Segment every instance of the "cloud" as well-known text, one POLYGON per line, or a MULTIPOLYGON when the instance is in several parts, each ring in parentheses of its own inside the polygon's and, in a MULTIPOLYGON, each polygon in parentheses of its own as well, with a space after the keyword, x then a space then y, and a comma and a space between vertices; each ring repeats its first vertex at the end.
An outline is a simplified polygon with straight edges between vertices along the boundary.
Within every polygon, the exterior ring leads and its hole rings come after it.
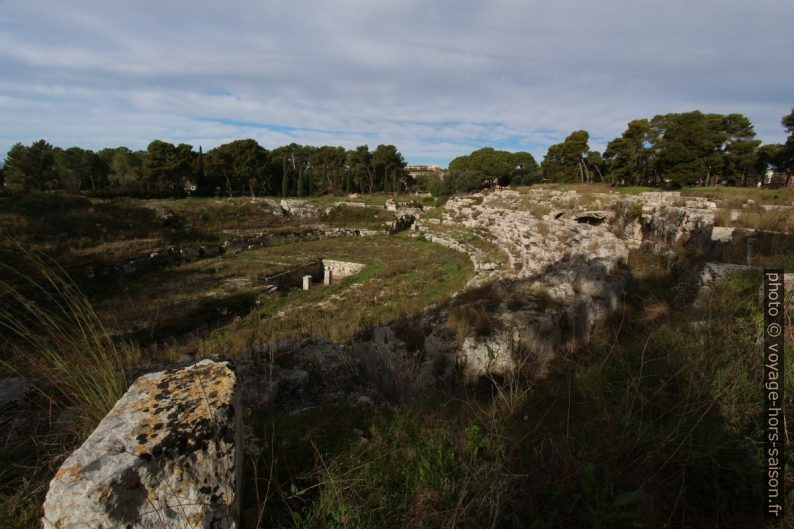
POLYGON ((484 145, 531 152, 540 159, 548 146, 580 128, 591 132, 591 146, 601 149, 624 130, 629 119, 697 108, 709 112, 743 112, 754 122, 759 138, 767 142, 784 140, 780 119, 791 109, 794 78, 789 74, 794 11, 783 2, 644 0, 634 2, 569 0, 556 2, 476 1, 277 1, 185 2, 143 0, 133 3, 76 0, 67 7, 54 0, 7 0, 0 11, 0 153, 18 141, 28 142, 43 137, 56 144, 96 148, 121 144, 143 149, 154 137, 208 148, 236 138, 253 137, 269 148, 290 142, 344 145, 391 143, 397 145, 409 161, 447 162, 484 145))

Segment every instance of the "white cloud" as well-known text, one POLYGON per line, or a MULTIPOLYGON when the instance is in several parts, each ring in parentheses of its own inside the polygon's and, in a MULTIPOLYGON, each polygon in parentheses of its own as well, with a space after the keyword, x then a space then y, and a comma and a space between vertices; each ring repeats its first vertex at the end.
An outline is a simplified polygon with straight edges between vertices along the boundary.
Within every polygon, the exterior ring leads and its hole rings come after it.
POLYGON ((294 1, 179 2, 143 0, 131 3, 76 0, 67 6, 54 0, 3 1, 0 13, 0 153, 17 141, 29 142, 42 136, 59 145, 75 144, 93 148, 121 144, 141 149, 154 137, 209 147, 240 137, 253 137, 270 147, 289 142, 345 145, 393 143, 411 160, 431 159, 443 162, 487 144, 533 152, 540 159, 547 146, 577 129, 589 130, 597 149, 623 131, 628 120, 673 111, 743 112, 752 119, 762 141, 783 141, 779 119, 791 109, 794 80, 789 72, 794 10, 783 2, 643 0, 637 2, 566 0, 558 2, 476 1, 294 1))

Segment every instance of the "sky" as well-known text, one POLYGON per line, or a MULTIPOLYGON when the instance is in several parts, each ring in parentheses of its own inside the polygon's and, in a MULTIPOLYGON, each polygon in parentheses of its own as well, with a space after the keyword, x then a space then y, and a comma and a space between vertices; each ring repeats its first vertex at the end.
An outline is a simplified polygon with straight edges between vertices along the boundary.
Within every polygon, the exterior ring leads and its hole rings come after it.
POLYGON ((794 107, 794 3, 787 0, 546 0, 542 1, 406 0, 178 1, 170 0, 0 0, 0 157, 16 142, 30 143, 42 137, 56 146, 145 148, 154 138, 208 149, 235 139, 254 138, 267 149, 294 142, 313 145, 396 145, 408 162, 442 164, 483 146, 528 151, 540 161, 549 146, 578 129, 589 130, 591 148, 602 150, 633 119, 696 109, 719 113, 741 112, 753 121, 758 138, 767 144, 786 140, 779 120, 794 107))

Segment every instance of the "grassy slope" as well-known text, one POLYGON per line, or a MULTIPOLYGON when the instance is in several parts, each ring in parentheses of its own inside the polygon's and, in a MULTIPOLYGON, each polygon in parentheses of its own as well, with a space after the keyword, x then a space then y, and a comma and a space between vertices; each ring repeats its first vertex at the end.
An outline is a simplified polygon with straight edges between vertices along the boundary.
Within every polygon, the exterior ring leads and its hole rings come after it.
MULTIPOLYGON (((168 359, 185 352, 232 354, 248 340, 311 330, 342 339, 362 325, 372 324, 416 311, 446 298, 469 278, 472 268, 466 257, 428 243, 403 237, 376 237, 295 243, 208 259, 139 276, 120 279, 93 292, 101 318, 120 332, 138 329, 137 338, 171 339, 206 323, 216 331, 205 341, 199 338, 178 339, 175 346, 149 352, 148 359, 168 359), (262 295, 260 279, 317 256, 356 260, 367 264, 365 271, 335 287, 272 297, 262 295), (228 325, 239 308, 246 315, 257 299, 262 302, 261 309, 238 322, 228 325), (318 301, 327 301, 325 311, 297 308, 318 301), (293 315, 278 322, 273 313, 284 310, 293 315), (378 295, 380 302, 372 312, 367 310, 378 295), (344 311, 346 319, 325 316, 344 311)), ((271 215, 260 202, 247 199, 196 199, 176 200, 94 199, 56 194, 0 197, 0 250, 4 244, 3 263, 25 273, 34 271, 15 245, 48 253, 65 266, 101 260, 108 262, 168 244, 190 245, 224 240, 227 231, 274 232, 315 225, 380 229, 395 216, 383 209, 337 208, 332 215, 311 220, 271 215), (165 224, 146 204, 164 206, 175 213, 178 222, 165 224)), ((0 430, 6 432, 23 430, 23 438, 0 443, 0 527, 38 527, 39 509, 49 481, 59 462, 78 444, 92 424, 63 409, 70 403, 56 395, 53 399, 30 398, 24 410, 0 410, 0 430), (47 419, 71 416, 66 422, 47 419), (30 419, 19 422, 21 412, 30 419)), ((82 354, 76 354, 65 365, 81 376, 82 354)), ((0 358, 17 359, 7 341, 3 340, 0 358)), ((15 281, 5 270, 0 279, 15 281)), ((134 358, 142 360, 136 350, 134 358)))
POLYGON ((257 251, 271 259, 293 258, 306 259, 321 257, 366 263, 363 271, 327 288, 320 286, 309 291, 295 290, 283 295, 265 297, 257 310, 242 320, 211 334, 199 344, 199 351, 204 355, 216 350, 243 351, 253 344, 304 336, 323 336, 344 343, 358 330, 413 315, 431 305, 445 300, 465 284, 472 272, 471 263, 465 255, 411 237, 366 237, 319 240, 279 246, 257 251))
MULTIPOLYGON (((760 525, 762 459, 759 447, 762 434, 759 336, 762 320, 758 295, 760 272, 751 270, 720 281, 702 306, 671 310, 673 278, 660 258, 633 251, 629 264, 635 278, 620 309, 587 347, 557 359, 552 376, 539 385, 519 380, 505 382, 483 393, 451 394, 446 401, 414 402, 389 411, 365 412, 343 409, 293 418, 273 415, 254 424, 258 434, 272 439, 274 452, 260 462, 254 483, 258 498, 248 498, 246 516, 253 526, 258 518, 262 527, 664 527, 746 527, 760 525)), ((757 261, 769 267, 790 264, 791 254, 787 240, 757 252, 757 261)), ((794 333, 789 325, 787 407, 791 407, 794 388, 794 333)), ((788 455, 788 475, 794 470, 794 456, 788 455)))
MULTIPOLYGON (((95 261, 112 262, 169 245, 193 245, 222 242, 236 235, 295 229, 321 223, 328 226, 382 229, 385 222, 394 219, 394 215, 384 210, 349 207, 338 208, 329 216, 321 215, 317 218, 295 218, 273 213, 273 208, 262 199, 238 198, 137 199, 127 198, 101 199, 56 193, 37 193, 23 196, 15 195, 0 196, 0 247, 9 244, 11 238, 31 249, 41 250, 56 258, 64 266, 95 261), (165 208, 174 214, 174 218, 165 222, 156 210, 165 208)), ((323 199, 328 204, 342 200, 337 197, 323 199)), ((385 198, 367 198, 385 204, 385 198)))
MULTIPOLYGON (((483 393, 451 396, 446 401, 420 402, 366 414, 343 409, 299 417, 271 416, 255 423, 256 432, 272 440, 272 454, 260 461, 255 489, 261 497, 247 499, 249 523, 262 513, 262 527, 613 527, 746 527, 758 525, 761 500, 761 368, 756 339, 762 322, 757 297, 760 275, 753 271, 720 282, 703 309, 669 310, 671 278, 659 260, 636 252, 630 260, 636 279, 621 309, 588 347, 558 361, 554 375, 539 385, 510 381, 483 393), (268 508, 260 513, 256 508, 266 500, 268 508)), ((787 396, 790 408, 794 387, 789 376, 787 396)), ((789 367, 794 360, 790 339, 786 354, 789 367)))
POLYGON ((681 191, 683 195, 700 196, 715 199, 721 199, 727 201, 740 202, 747 199, 751 199, 760 204, 779 205, 794 205, 794 188, 791 187, 779 189, 764 189, 720 186, 713 187, 703 187, 687 188, 681 191))

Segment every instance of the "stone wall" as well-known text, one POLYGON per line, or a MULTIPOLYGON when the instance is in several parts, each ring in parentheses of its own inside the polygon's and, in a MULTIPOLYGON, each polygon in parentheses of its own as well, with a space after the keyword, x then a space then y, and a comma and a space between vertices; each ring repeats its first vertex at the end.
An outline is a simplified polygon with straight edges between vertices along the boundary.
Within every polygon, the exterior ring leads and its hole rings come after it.
POLYGON ((267 285, 275 286, 279 289, 284 289, 301 287, 304 276, 308 275, 312 277, 312 283, 322 282, 324 270, 322 260, 317 260, 305 265, 273 276, 267 277, 265 281, 267 285))
POLYGON ((325 270, 331 270, 333 280, 338 279, 352 275, 354 275, 361 271, 366 266, 361 263, 334 260, 326 259, 322 259, 322 265, 325 270))

